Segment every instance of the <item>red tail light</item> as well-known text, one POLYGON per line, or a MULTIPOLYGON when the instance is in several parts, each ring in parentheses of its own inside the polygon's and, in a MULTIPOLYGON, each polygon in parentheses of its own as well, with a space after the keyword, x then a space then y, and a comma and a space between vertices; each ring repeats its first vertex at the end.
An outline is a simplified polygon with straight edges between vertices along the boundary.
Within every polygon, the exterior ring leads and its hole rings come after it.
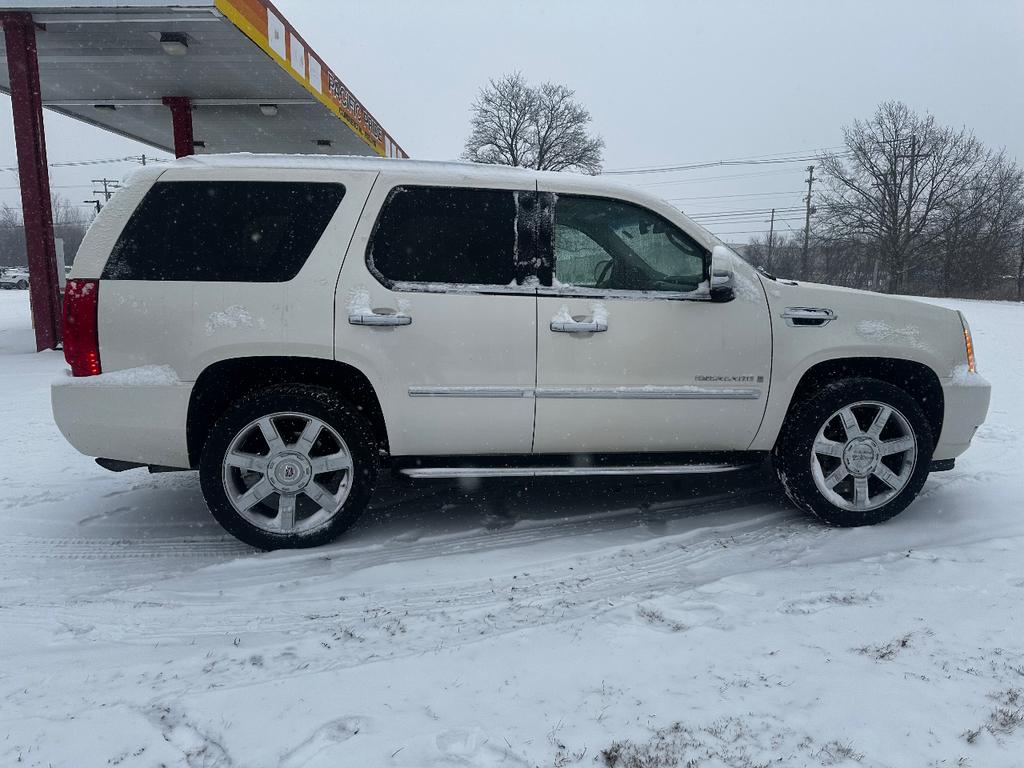
POLYGON ((72 375, 76 377, 99 375, 101 371, 98 342, 98 301, 99 281, 92 279, 69 279, 66 284, 63 307, 63 342, 65 359, 71 367, 72 375))

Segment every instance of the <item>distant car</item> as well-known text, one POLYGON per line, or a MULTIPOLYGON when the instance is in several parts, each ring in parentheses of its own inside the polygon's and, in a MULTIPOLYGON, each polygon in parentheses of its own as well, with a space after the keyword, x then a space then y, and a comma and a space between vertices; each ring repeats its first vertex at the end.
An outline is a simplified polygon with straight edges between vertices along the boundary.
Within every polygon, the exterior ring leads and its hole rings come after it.
POLYGON ((778 279, 758 272, 672 206, 648 194, 595 177, 475 165, 350 158, 252 157, 199 157, 145 170, 100 213, 79 249, 65 299, 64 349, 72 374, 51 389, 55 421, 71 444, 112 470, 149 466, 198 470, 208 507, 228 531, 259 548, 300 547, 325 543, 350 526, 367 504, 382 466, 415 478, 582 476, 727 472, 771 459, 782 486, 794 504, 832 524, 849 526, 883 522, 909 505, 933 470, 951 469, 986 417, 991 387, 976 371, 970 329, 957 311, 902 298, 778 279))
POLYGON ((23 290, 29 288, 29 274, 27 268, 17 267, 5 267, 0 269, 0 288, 7 289, 19 289, 23 290))

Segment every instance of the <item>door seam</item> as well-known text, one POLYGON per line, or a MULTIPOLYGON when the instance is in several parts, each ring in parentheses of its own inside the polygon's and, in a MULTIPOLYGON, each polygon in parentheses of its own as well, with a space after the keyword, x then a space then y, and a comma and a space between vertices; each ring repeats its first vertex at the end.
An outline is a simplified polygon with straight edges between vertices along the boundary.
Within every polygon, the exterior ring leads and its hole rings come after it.
MULTIPOLYGON (((534 392, 539 385, 539 338, 540 330, 539 307, 539 292, 534 290, 534 316, 535 322, 534 345, 534 357, 535 361, 534 370, 534 392)), ((537 425, 537 398, 533 397, 533 419, 530 454, 534 454, 536 449, 537 425)), ((535 190, 536 204, 538 213, 537 228, 534 239, 534 247, 539 248, 540 229, 539 224, 540 198, 539 181, 535 178, 535 190)))

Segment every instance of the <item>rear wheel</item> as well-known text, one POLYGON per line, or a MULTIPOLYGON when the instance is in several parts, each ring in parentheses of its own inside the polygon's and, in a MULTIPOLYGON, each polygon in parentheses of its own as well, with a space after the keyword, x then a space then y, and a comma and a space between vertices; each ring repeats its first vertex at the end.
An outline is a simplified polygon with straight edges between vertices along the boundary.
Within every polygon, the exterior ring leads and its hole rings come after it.
POLYGON ((358 412, 327 389, 287 384, 260 392, 236 403, 215 423, 203 451, 200 467, 202 491, 212 513, 225 529, 246 543, 265 549, 312 547, 329 542, 353 524, 368 503, 378 471, 378 450, 372 427, 358 412))
POLYGON ((934 444, 929 422, 917 402, 901 389, 885 382, 868 378, 853 378, 829 384, 803 403, 794 405, 785 423, 773 457, 778 476, 789 498, 799 507, 811 512, 827 523, 840 526, 857 526, 882 522, 898 514, 915 498, 928 476, 934 444))

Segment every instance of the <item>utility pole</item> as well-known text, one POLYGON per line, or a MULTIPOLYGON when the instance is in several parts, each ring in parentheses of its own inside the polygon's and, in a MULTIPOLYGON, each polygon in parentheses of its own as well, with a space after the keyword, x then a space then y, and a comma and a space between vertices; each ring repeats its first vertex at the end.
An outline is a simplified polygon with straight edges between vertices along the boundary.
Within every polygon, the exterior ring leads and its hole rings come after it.
POLYGON ((907 207, 905 239, 909 245, 911 229, 911 218, 913 206, 914 182, 915 170, 917 155, 916 135, 911 135, 911 142, 909 175, 909 179, 907 201, 907 207))
POLYGON ((102 207, 101 201, 98 199, 92 199, 90 200, 84 200, 83 203, 95 205, 97 215, 101 211, 102 207))
MULTIPOLYGON (((910 154, 895 154, 894 159, 909 159, 908 184, 904 230, 904 240, 902 249, 903 253, 900 262, 902 266, 899 270, 904 273, 909 269, 906 259, 910 252, 910 243, 912 231, 912 221, 916 164, 918 160, 930 157, 931 153, 918 153, 916 135, 911 135, 910 140, 910 154)), ((899 275, 897 280, 901 283, 902 279, 899 275)), ((894 179, 896 173, 894 162, 894 179)))
POLYGON ((103 188, 102 192, 94 190, 94 194, 102 194, 106 202, 108 202, 116 190, 120 188, 120 183, 115 180, 104 178, 97 180, 92 180, 92 184, 102 184, 103 188))
POLYGON ((772 265, 773 245, 774 241, 774 225, 776 208, 771 208, 771 214, 770 231, 768 240, 767 251, 767 267, 768 271, 771 271, 772 265))
POLYGON ((814 165, 809 165, 807 168, 809 175, 806 181, 808 189, 807 195, 805 199, 806 203, 806 211, 804 240, 801 264, 801 279, 807 280, 809 273, 809 237, 810 217, 813 210, 811 203, 812 197, 812 192, 814 165))

